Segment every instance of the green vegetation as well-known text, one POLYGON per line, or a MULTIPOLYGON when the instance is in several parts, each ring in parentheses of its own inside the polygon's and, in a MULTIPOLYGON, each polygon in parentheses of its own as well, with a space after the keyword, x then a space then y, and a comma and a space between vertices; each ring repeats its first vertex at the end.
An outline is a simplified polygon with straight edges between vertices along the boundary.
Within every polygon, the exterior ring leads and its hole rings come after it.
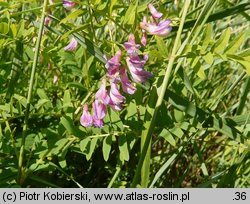
MULTIPOLYGON (((239 188, 250 187, 250 94, 250 2, 246 0, 178 0, 174 1, 166 0, 153 1, 147 0, 89 0, 75 1, 73 8, 66 8, 62 1, 36 0, 0 0, 0 187, 147 187, 235 187, 239 188), (93 113, 92 104, 107 72, 108 61, 121 49, 121 65, 126 68, 130 80, 137 89, 133 95, 120 91, 126 99, 121 105, 123 110, 115 111, 108 106, 103 127, 83 127, 80 122, 84 104, 89 104, 89 112, 93 113), (162 19, 171 19, 172 32, 163 37, 147 33, 147 44, 136 51, 140 56, 150 56, 143 68, 154 75, 144 83, 133 81, 133 75, 127 65, 128 55, 124 43, 128 41, 129 34, 134 34, 136 44, 140 44, 142 33, 140 26, 144 15, 150 20, 149 3, 153 4, 157 10, 163 14, 162 19), (73 37, 79 45, 71 51, 65 48, 73 37)), ((111 85, 107 84, 108 93, 111 85)))

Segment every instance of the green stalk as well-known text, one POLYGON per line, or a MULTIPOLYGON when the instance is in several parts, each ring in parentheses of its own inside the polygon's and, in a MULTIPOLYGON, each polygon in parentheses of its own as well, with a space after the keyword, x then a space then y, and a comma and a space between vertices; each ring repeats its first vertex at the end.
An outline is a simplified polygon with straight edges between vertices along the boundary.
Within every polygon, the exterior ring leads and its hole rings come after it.
POLYGON ((116 167, 116 171, 114 175, 109 183, 107 188, 112 188, 112 186, 119 175, 121 171, 121 166, 117 166, 119 167, 116 167))
MULTIPOLYGON (((145 117, 144 125, 145 129, 142 133, 141 138, 141 153, 134 178, 131 186, 135 188, 138 183, 141 171, 141 187, 147 187, 149 179, 150 168, 150 164, 151 146, 150 148, 151 140, 151 136, 153 132, 155 122, 157 114, 162 103, 167 88, 169 84, 169 81, 173 66, 176 58, 176 54, 178 49, 178 45, 181 44, 181 36, 185 20, 187 13, 191 0, 187 0, 185 3, 181 20, 180 24, 171 54, 169 60, 165 75, 162 83, 158 90, 160 90, 158 99, 155 106, 152 103, 151 97, 150 98, 145 117)), ((155 93, 150 96, 154 97, 157 97, 157 86, 154 86, 152 90, 155 93)))
POLYGON ((247 96, 249 92, 250 88, 250 77, 248 77, 243 89, 243 93, 240 99, 240 102, 237 110, 236 115, 240 115, 241 114, 243 110, 247 100, 247 96))
POLYGON ((31 73, 28 90, 27 100, 27 104, 25 113, 24 124, 23 129, 22 138, 19 156, 18 167, 18 182, 21 186, 22 185, 25 179, 25 170, 23 166, 24 156, 25 139, 26 137, 28 126, 28 121, 30 112, 30 108, 32 93, 34 82, 36 70, 38 59, 41 41, 42 39, 42 35, 44 26, 44 22, 46 14, 47 4, 48 0, 44 0, 43 8, 42 12, 41 21, 39 29, 38 36, 36 43, 34 58, 32 68, 31 73))

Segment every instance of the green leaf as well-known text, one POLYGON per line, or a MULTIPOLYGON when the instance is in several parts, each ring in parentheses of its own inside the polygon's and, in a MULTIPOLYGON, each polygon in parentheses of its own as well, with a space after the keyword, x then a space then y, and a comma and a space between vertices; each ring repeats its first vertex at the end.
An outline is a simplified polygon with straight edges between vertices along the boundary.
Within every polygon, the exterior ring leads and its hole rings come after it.
POLYGON ((120 135, 118 139, 120 154, 120 160, 123 161, 128 161, 129 159, 129 154, 127 140, 125 135, 121 135, 121 137, 120 135))
POLYGON ((0 25, 0 33, 4 34, 5 36, 9 31, 9 27, 8 23, 5 22, 1 22, 0 25))
POLYGON ((127 113, 125 117, 126 120, 132 120, 137 117, 137 107, 135 101, 136 100, 130 100, 132 101, 128 104, 127 109, 127 113))
POLYGON ((102 3, 97 6, 97 10, 101 11, 105 9, 107 5, 108 2, 104 2, 102 3))
POLYGON ((177 153, 172 154, 172 156, 163 164, 159 170, 155 175, 155 176, 152 182, 149 187, 149 188, 153 187, 156 182, 162 175, 170 166, 177 157, 182 150, 183 150, 183 146, 182 146, 175 152, 177 153))
POLYGON ((246 33, 244 32, 242 32, 231 42, 230 43, 226 49, 225 48, 225 53, 228 54, 234 54, 240 46, 241 46, 245 39, 246 35, 246 33))
POLYGON ((229 27, 225 30, 227 31, 224 31, 220 37, 216 42, 214 46, 213 51, 217 53, 222 53, 225 48, 227 45, 230 38, 231 30, 231 28, 229 27))
POLYGON ((83 153, 87 154, 88 152, 88 148, 87 147, 90 141, 90 138, 88 137, 84 138, 86 139, 81 140, 80 145, 80 149, 83 153))
POLYGON ((230 125, 230 126, 221 118, 218 119, 213 117, 203 110, 197 107, 185 99, 179 96, 173 92, 169 90, 167 90, 165 96, 165 100, 166 100, 171 104, 178 109, 183 111, 192 117, 193 117, 199 121, 204 127, 208 127, 212 128, 225 135, 237 141, 239 141, 241 136, 241 132, 237 130, 234 126, 230 125))
POLYGON ((55 143, 55 146, 51 151, 50 153, 54 155, 58 155, 64 147, 68 142, 68 139, 64 138, 59 140, 55 143))
POLYGON ((159 37, 155 36, 157 47, 161 55, 161 57, 165 57, 163 56, 167 57, 168 52, 167 51, 168 49, 162 37, 159 37))
POLYGON ((105 161, 108 161, 111 149, 112 143, 112 137, 111 135, 107 137, 105 137, 105 139, 103 141, 102 152, 103 150, 103 156, 105 161))
POLYGON ((112 125, 116 131, 118 128, 118 130, 122 130, 124 129, 123 125, 122 120, 121 120, 118 112, 114 111, 111 109, 110 112, 110 120, 112 124, 112 125))
POLYGON ((71 101, 71 99, 70 90, 65 90, 63 98, 63 107, 65 112, 67 112, 67 115, 70 116, 72 116, 69 114, 73 112, 73 105, 71 101))
POLYGON ((65 18, 61 20, 59 24, 65 23, 70 20, 73 19, 79 18, 77 17, 84 13, 84 11, 82 10, 77 10, 73 12, 68 15, 67 14, 67 18, 66 16, 65 18))
MULTIPOLYGON (((35 108, 38 109, 40 109, 42 107, 47 105, 47 104, 51 104, 49 100, 45 99, 41 99, 39 100, 38 101, 36 105, 35 103, 35 108)), ((49 105, 51 108, 52 106, 49 105)))
POLYGON ((49 100, 49 99, 44 89, 38 88, 37 91, 38 96, 42 99, 46 99, 49 100))
POLYGON ((75 82, 69 82, 66 86, 67 88, 70 87, 76 88, 80 90, 87 91, 86 87, 81 84, 83 83, 75 82))
POLYGON ((91 158, 93 153, 95 149, 96 144, 98 140, 98 137, 94 137, 96 138, 91 139, 89 143, 90 143, 89 150, 86 156, 86 159, 89 160, 91 158))
POLYGON ((24 97, 20 95, 16 94, 14 94, 13 97, 14 98, 18 100, 25 108, 27 104, 27 99, 24 97))
POLYGON ((206 53, 208 54, 202 56, 202 57, 206 63, 211 65, 212 63, 213 65, 214 57, 213 59, 213 54, 210 52, 206 53))
POLYGON ((62 124, 67 131, 69 135, 80 136, 82 135, 82 131, 81 133, 80 130, 75 126, 73 121, 72 118, 71 118, 68 116, 65 116, 61 117, 60 123, 62 124))
POLYGON ((161 133, 160 132, 159 136, 162 137, 167 141, 173 146, 174 146, 175 148, 176 144, 175 140, 169 131, 165 129, 163 129, 161 133))
POLYGON ((195 72, 201 79, 205 79, 206 77, 204 70, 204 68, 200 62, 199 61, 199 57, 194 57, 196 58, 193 58, 191 62, 191 66, 195 72))
POLYGON ((246 60, 237 60, 237 62, 241 64, 246 70, 247 75, 250 76, 250 62, 246 60))
POLYGON ((136 13, 138 1, 137 0, 134 4, 130 4, 130 5, 125 14, 124 19, 124 24, 133 25, 135 20, 136 13))
POLYGON ((144 11, 147 10, 148 6, 148 4, 152 1, 150 0, 144 0, 143 2, 138 5, 137 12, 139 13, 144 11))
POLYGON ((16 24, 11 24, 10 27, 12 33, 12 37, 15 38, 16 38, 17 34, 17 28, 16 24))
POLYGON ((231 59, 237 62, 243 66, 246 70, 246 72, 249 76, 250 74, 250 61, 247 60, 249 59, 242 57, 241 57, 237 55, 227 55, 229 59, 231 59))
POLYGON ((206 50, 208 46, 211 41, 212 37, 212 26, 211 24, 207 24, 204 34, 204 38, 202 40, 201 53, 203 54, 206 50))
POLYGON ((181 139, 184 134, 184 133, 181 128, 177 127, 175 127, 171 129, 170 132, 174 135, 181 139))
POLYGON ((111 2, 109 10, 110 16, 112 16, 113 9, 114 5, 117 3, 117 0, 111 0, 111 2))

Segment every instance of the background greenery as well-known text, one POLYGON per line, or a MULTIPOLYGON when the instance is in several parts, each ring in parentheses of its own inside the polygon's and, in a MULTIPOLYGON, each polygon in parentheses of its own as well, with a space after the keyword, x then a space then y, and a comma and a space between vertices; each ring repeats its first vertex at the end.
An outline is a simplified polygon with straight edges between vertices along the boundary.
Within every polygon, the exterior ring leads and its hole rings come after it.
POLYGON ((42 15, 43 1, 37 0, 14 0, 10 1, 0 0, 0 7, 0 187, 128 187, 132 186, 155 187, 250 187, 250 105, 249 100, 250 78, 250 28, 250 4, 248 0, 192 0, 188 6, 186 1, 161 0, 157 1, 130 0, 89 0, 77 1, 76 7, 70 11, 63 8, 61 1, 55 1, 55 5, 48 5, 46 15, 52 17, 52 22, 45 27, 39 43, 39 27, 43 27, 42 15), (126 96, 126 106, 120 113, 109 110, 103 129, 82 127, 79 122, 83 103, 91 101, 100 84, 100 78, 106 73, 104 53, 111 57, 119 48, 124 52, 123 44, 127 39, 129 33, 134 33, 138 42, 141 36, 139 23, 144 15, 148 15, 147 5, 150 1, 167 18, 172 19, 173 29, 169 36, 163 38, 148 36, 148 46, 142 51, 149 54, 150 58, 145 68, 155 74, 144 86, 138 84, 136 95, 126 96), (162 81, 168 67, 174 44, 178 46, 175 55, 167 89, 163 93, 164 99, 158 109, 155 120, 148 114, 155 106, 158 97, 156 89, 162 86, 162 81), (140 138, 148 128, 148 121, 153 131, 149 131, 150 141, 149 157, 142 157, 140 138), (135 179, 136 167, 141 156, 149 165, 141 170, 149 172, 148 178, 135 179), (72 35, 79 41, 79 48, 73 52, 67 52, 63 50, 72 35), (34 83, 29 88, 32 66, 34 70, 34 83), (181 32, 180 39, 176 38, 178 28, 181 32), (181 17, 185 26, 180 29, 181 17), (58 82, 53 82, 54 76, 58 76, 58 82), (187 7, 187 15, 182 14, 187 7), (33 96, 29 99, 29 91, 33 96))

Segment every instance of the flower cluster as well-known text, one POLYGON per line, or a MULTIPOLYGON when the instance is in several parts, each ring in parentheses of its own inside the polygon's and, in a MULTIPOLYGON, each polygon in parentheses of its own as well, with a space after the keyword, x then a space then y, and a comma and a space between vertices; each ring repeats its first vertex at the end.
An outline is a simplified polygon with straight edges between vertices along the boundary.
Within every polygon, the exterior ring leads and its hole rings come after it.
POLYGON ((163 14, 157 11, 152 4, 149 4, 148 7, 152 15, 151 20, 152 18, 151 22, 147 22, 147 18, 145 17, 144 16, 143 22, 140 23, 140 27, 144 30, 145 33, 145 30, 149 33, 153 35, 159 36, 163 37, 168 35, 170 32, 172 28, 170 25, 171 24, 171 20, 170 19, 166 19, 160 20, 162 18, 163 14))
POLYGON ((107 106, 111 107, 114 111, 118 111, 122 110, 124 103, 126 98, 121 94, 120 87, 121 87, 124 93, 131 94, 135 94, 136 89, 130 81, 128 77, 126 69, 122 66, 120 62, 121 58, 121 52, 119 49, 112 58, 108 60, 105 66, 107 70, 106 76, 102 79, 100 88, 95 95, 95 99, 92 105, 93 109, 93 113, 92 116, 88 110, 88 106, 86 103, 84 106, 82 115, 80 119, 80 123, 85 127, 88 127, 93 125, 100 128, 105 124, 103 120, 107 113, 107 106), (107 85, 105 84, 109 81, 110 88, 107 91, 107 85))
MULTIPOLYGON (((112 58, 108 60, 105 66, 107 70, 106 74, 101 81, 101 85, 98 91, 96 92, 94 102, 92 103, 93 111, 92 116, 88 110, 88 105, 84 104, 83 108, 83 112, 80 119, 81 126, 88 127, 93 125, 100 128, 104 126, 104 119, 107 113, 107 106, 111 107, 115 111, 119 111, 123 108, 126 98, 122 94, 120 88, 125 93, 132 95, 136 92, 136 88, 130 80, 127 73, 127 69, 120 63, 122 54, 122 53, 119 49, 112 58), (107 88, 107 80, 109 82, 108 91, 107 88)), ((132 80, 137 83, 145 83, 153 74, 145 70, 144 66, 148 59, 148 55, 144 54, 142 57, 139 53, 141 46, 140 44, 136 44, 134 34, 129 34, 128 41, 124 43, 124 47, 127 53, 126 62, 128 68, 131 76, 132 80)), ((141 44, 146 46, 147 40, 147 32, 154 35, 161 36, 165 36, 171 31, 170 20, 163 20, 159 21, 163 14, 157 11, 152 4, 149 4, 148 7, 152 15, 153 23, 148 23, 145 16, 140 24, 141 29, 142 27, 142 33, 141 44)))

